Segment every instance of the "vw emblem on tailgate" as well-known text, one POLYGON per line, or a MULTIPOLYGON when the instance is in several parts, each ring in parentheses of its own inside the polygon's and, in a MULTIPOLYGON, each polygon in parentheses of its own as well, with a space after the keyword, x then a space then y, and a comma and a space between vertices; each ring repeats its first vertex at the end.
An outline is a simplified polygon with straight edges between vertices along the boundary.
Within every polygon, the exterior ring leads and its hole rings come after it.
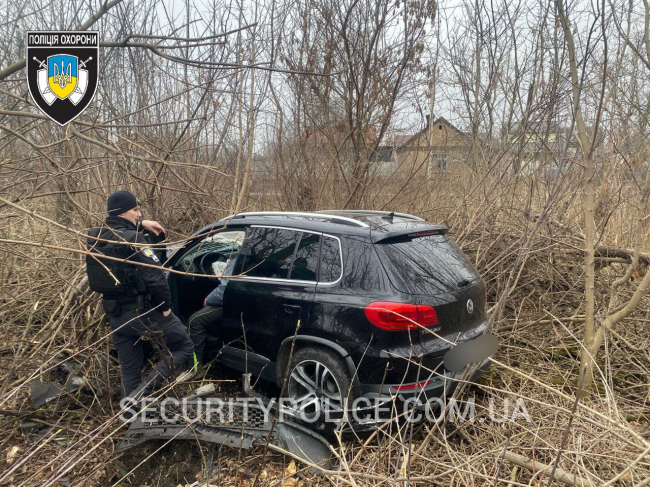
POLYGON ((466 306, 467 312, 470 314, 472 314, 474 310, 474 304, 472 300, 473 299, 468 299, 466 306))

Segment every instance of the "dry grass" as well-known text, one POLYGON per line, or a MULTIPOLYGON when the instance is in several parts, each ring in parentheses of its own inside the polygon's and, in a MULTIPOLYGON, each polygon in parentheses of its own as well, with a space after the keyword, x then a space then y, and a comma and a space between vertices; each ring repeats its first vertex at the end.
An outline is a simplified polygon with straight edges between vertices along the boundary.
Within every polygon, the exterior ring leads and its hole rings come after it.
MULTIPOLYGON (((569 174, 555 187, 538 177, 499 178, 488 175, 468 181, 450 179, 424 182, 393 193, 384 188, 369 204, 419 214, 432 221, 444 221, 488 282, 489 300, 493 306, 510 289, 501 320, 494 324, 502 342, 493 371, 466 391, 463 398, 474 397, 479 421, 458 423, 444 421, 416 426, 411 434, 407 425, 389 424, 371 438, 334 445, 341 460, 337 470, 313 476, 300 464, 292 470, 287 457, 271 452, 264 465, 260 465, 262 447, 245 452, 222 447, 212 470, 222 485, 249 485, 260 467, 263 485, 482 485, 546 485, 548 479, 536 465, 532 472, 513 463, 511 452, 549 466, 561 452, 560 467, 573 479, 592 485, 647 485, 650 478, 649 380, 650 320, 647 301, 610 336, 599 356, 600 374, 595 387, 582 396, 564 447, 559 453, 576 395, 582 332, 583 292, 580 195, 573 175, 569 174), (519 397, 524 400, 531 422, 520 417, 514 422, 495 423, 489 419, 490 399, 499 417, 506 399, 512 406, 519 397), (532 231, 545 207, 550 210, 533 235, 532 231)), ((205 457, 200 445, 154 442, 135 449, 118 459, 130 469, 140 465, 131 476, 122 479, 113 463, 115 447, 125 429, 116 417, 119 399, 117 361, 110 353, 108 330, 97 296, 77 287, 84 273, 82 256, 65 250, 6 243, 10 241, 30 242, 68 249, 81 249, 78 235, 22 212, 21 207, 58 222, 54 199, 40 198, 1 208, 0 255, 3 264, 0 270, 0 368, 5 371, 0 379, 0 485, 187 485, 203 477, 205 457), (30 407, 28 384, 39 377, 48 379, 65 358, 78 364, 91 387, 35 410, 30 407), (19 427, 26 421, 48 426, 54 434, 36 441, 29 441, 19 427)), ((603 191, 600 210, 601 245, 632 248, 631 219, 635 198, 628 181, 620 181, 603 191)), ((172 239, 177 239, 226 212, 193 204, 191 196, 175 193, 168 203, 158 205, 151 211, 170 226, 172 239)), ((601 258, 597 275, 598 309, 603 310, 610 283, 624 272, 625 263, 601 258)), ((70 213, 65 226, 78 231, 88 226, 89 215, 70 213)), ((276 194, 250 201, 249 209, 275 209, 276 194)), ((101 214, 101 198, 95 198, 95 215, 101 214)), ((224 393, 235 386, 224 382, 220 387, 224 393)), ((321 201, 319 207, 328 208, 328 201, 321 201)))

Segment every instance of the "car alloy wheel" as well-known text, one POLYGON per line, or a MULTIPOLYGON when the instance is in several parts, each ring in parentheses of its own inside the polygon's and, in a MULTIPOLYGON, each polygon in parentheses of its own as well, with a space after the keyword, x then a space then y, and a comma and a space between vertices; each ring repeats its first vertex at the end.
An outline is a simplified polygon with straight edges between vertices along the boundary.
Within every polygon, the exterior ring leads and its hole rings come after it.
POLYGON ((293 366, 289 377, 288 388, 288 396, 293 402, 295 408, 307 417, 312 417, 320 412, 331 411, 341 411, 343 407, 343 397, 340 386, 333 372, 324 364, 316 360, 303 360, 293 366))

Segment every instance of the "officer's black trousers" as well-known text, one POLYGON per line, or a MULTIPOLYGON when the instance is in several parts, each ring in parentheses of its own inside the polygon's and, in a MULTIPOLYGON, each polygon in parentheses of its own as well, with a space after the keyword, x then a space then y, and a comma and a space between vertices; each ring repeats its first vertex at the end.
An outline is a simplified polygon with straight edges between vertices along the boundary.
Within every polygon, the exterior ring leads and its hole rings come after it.
POLYGON ((156 340, 163 340, 170 354, 163 351, 161 359, 145 379, 144 383, 153 384, 161 378, 169 378, 172 373, 172 367, 175 374, 188 370, 192 365, 193 344, 182 322, 171 312, 166 318, 158 311, 141 312, 136 310, 124 312, 121 316, 110 318, 114 344, 120 360, 123 393, 126 397, 139 386, 143 364, 143 338, 154 340, 154 345, 157 349, 156 340))
POLYGON ((223 307, 206 306, 192 315, 188 321, 188 330, 193 343, 196 357, 198 363, 202 364, 206 337, 208 333, 218 335, 218 327, 221 322, 223 314, 223 307))

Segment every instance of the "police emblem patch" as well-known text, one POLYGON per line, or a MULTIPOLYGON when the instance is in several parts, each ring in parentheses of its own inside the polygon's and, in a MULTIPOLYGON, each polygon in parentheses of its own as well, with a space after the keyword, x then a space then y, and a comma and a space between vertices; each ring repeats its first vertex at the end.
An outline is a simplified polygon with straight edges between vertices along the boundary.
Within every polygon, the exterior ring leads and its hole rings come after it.
POLYGON ((27 78, 29 91, 35 103, 44 114, 62 126, 67 124, 76 118, 88 107, 94 96, 97 87, 98 73, 99 35, 97 31, 51 31, 47 32, 27 32, 27 78))
POLYGON ((160 263, 159 259, 153 251, 153 250, 149 248, 146 248, 142 250, 144 254, 145 255, 153 260, 158 263, 160 263))

